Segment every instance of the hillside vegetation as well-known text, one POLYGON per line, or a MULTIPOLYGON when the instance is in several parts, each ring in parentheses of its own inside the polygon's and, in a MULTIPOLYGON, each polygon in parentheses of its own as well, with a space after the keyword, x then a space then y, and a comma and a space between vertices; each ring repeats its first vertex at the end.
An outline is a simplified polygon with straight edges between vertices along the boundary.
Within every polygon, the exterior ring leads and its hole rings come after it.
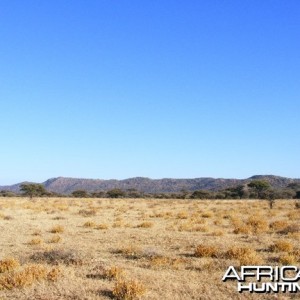
MULTIPOLYGON (((233 179, 211 178, 178 179, 164 178, 166 179, 154 179, 139 177, 122 180, 83 179, 59 177, 50 179, 41 184, 50 192, 62 194, 69 194, 77 190, 84 190, 91 193, 101 191, 106 191, 114 189, 128 190, 133 189, 143 193, 157 194, 158 193, 178 193, 184 190, 191 192, 198 190, 217 191, 222 190, 240 185, 245 185, 253 180, 264 180, 269 182, 272 187, 276 189, 280 188, 284 188, 290 184, 296 183, 300 183, 300 179, 293 179, 284 177, 269 175, 258 175, 245 179, 233 179)), ((0 190, 5 190, 13 192, 19 192, 21 183, 9 186, 0 186, 0 190)))

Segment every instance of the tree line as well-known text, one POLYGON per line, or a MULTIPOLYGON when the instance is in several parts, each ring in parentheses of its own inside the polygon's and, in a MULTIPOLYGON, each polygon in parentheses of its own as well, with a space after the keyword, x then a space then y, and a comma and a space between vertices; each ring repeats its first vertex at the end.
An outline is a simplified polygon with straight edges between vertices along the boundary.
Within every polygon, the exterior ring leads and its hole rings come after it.
POLYGON ((106 191, 89 192, 85 190, 77 190, 68 195, 61 194, 47 191, 43 185, 34 183, 28 184, 22 184, 20 187, 20 193, 14 193, 10 191, 0 191, 0 197, 26 196, 30 198, 37 197, 61 197, 92 198, 145 198, 168 199, 265 199, 271 201, 277 199, 300 199, 300 183, 292 183, 283 188, 273 188, 267 180, 253 180, 246 184, 228 188, 217 191, 201 190, 197 190, 192 192, 184 190, 176 193, 147 193, 141 192, 135 189, 130 189, 122 190, 117 188, 106 191))

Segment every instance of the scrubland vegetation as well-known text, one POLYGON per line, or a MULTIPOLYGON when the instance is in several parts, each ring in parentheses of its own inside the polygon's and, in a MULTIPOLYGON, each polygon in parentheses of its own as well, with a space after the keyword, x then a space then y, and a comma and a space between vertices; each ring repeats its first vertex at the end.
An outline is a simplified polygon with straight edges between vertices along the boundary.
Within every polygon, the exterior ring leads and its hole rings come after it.
MULTIPOLYGON (((119 199, 71 198, 0 198, 0 299, 179 299, 274 299, 274 295, 254 294, 237 294, 235 281, 222 282, 222 277, 229 266, 252 265, 300 265, 300 208, 295 204, 297 200, 276 200, 271 210, 267 200, 241 200, 119 199)), ((296 295, 283 294, 275 296, 279 299, 297 299, 296 295)))

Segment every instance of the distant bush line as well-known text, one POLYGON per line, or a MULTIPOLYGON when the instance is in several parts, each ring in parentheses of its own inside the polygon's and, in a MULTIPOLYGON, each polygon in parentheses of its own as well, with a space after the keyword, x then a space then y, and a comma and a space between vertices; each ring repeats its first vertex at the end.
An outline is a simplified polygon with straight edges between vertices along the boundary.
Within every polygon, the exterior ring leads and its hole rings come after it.
POLYGON ((85 190, 76 190, 69 194, 61 194, 47 191, 42 184, 22 184, 20 188, 20 193, 16 193, 4 190, 0 191, 0 197, 11 197, 26 196, 31 198, 36 197, 64 197, 87 198, 144 198, 167 199, 265 199, 271 201, 277 199, 300 199, 300 183, 295 183, 289 184, 283 188, 273 188, 268 181, 262 180, 252 180, 250 183, 224 189, 217 191, 202 190, 190 191, 182 190, 176 193, 147 193, 141 192, 135 189, 128 189, 124 190, 118 189, 113 189, 106 191, 101 191, 89 192, 85 190))

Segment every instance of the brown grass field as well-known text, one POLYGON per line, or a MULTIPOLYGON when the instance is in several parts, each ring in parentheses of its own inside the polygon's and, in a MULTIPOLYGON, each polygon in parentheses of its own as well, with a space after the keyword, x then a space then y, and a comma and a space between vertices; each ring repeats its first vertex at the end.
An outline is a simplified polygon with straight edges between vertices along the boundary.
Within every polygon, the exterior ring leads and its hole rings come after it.
POLYGON ((295 200, 277 200, 274 208, 270 210, 267 202, 260 200, 186 200, 102 199, 43 198, 31 200, 24 198, 0 198, 0 299, 146 299, 299 299, 299 294, 238 294, 235 281, 222 282, 222 277, 229 266, 252 265, 299 265, 300 257, 300 209, 295 209, 295 200))

